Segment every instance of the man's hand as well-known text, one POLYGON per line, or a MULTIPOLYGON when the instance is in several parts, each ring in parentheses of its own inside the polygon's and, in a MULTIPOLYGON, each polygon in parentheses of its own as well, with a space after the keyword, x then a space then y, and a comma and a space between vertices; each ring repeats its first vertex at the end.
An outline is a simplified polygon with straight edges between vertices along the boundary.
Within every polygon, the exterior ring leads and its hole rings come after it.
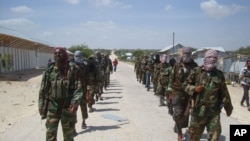
POLYGON ((194 89, 194 92, 201 93, 204 89, 204 87, 200 85, 198 87, 197 85, 194 89))
POLYGON ((68 109, 71 113, 74 113, 77 109, 77 105, 70 105, 68 109))

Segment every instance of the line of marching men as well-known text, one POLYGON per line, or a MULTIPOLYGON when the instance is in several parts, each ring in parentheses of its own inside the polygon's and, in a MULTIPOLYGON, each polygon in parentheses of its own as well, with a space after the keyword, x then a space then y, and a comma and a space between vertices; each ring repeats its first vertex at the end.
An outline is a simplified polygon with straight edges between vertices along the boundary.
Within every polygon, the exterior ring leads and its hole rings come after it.
POLYGON ((110 59, 108 54, 105 55, 98 52, 87 59, 84 59, 83 53, 80 51, 75 51, 74 56, 74 60, 69 60, 69 57, 65 48, 59 47, 54 49, 54 62, 50 63, 47 67, 43 72, 41 84, 39 92, 38 105, 38 109, 42 119, 46 119, 46 141, 57 141, 57 134, 59 122, 61 122, 64 137, 64 141, 73 141, 77 133, 75 127, 77 120, 77 115, 76 115, 78 107, 80 107, 82 116, 82 129, 88 128, 85 121, 88 117, 88 114, 94 111, 93 105, 99 100, 103 100, 102 97, 103 89, 107 88, 110 82, 110 75, 113 71, 112 67, 112 63, 110 59))
POLYGON ((159 106, 168 106, 168 112, 173 118, 175 124, 174 128, 174 132, 177 133, 177 140, 181 141, 185 138, 182 129, 188 127, 187 132, 187 138, 191 141, 200 141, 204 130, 206 127, 208 141, 217 141, 220 139, 221 129, 220 117, 221 109, 224 108, 226 112, 227 116, 231 116, 233 108, 228 90, 225 82, 224 73, 216 68, 218 57, 217 51, 213 50, 206 50, 203 64, 199 67, 192 58, 192 50, 188 47, 184 47, 181 54, 179 54, 179 60, 176 61, 174 58, 168 59, 166 54, 161 55, 157 54, 144 55, 136 58, 134 69, 137 81, 144 85, 148 92, 151 88, 151 82, 153 86, 153 91, 155 95, 159 96, 159 106))

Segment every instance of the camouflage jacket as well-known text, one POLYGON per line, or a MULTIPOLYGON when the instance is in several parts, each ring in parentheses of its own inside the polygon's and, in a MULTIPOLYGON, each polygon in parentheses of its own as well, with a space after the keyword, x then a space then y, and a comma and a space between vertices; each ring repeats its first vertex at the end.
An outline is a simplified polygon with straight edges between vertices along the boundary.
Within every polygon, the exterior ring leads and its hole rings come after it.
POLYGON ((190 73, 193 68, 197 67, 197 64, 194 62, 192 62, 188 67, 184 69, 183 65, 181 64, 183 63, 176 63, 173 68, 171 73, 169 82, 168 87, 168 91, 172 91, 174 95, 176 91, 177 92, 185 93, 185 92, 182 86, 184 82, 190 73))
POLYGON ((159 63, 154 63, 154 65, 152 77, 152 82, 154 83, 158 83, 158 79, 160 74, 161 65, 160 61, 159 63))
POLYGON ((67 74, 66 76, 61 75, 60 71, 52 62, 43 72, 41 84, 39 92, 38 106, 39 110, 43 108, 45 106, 45 102, 47 102, 54 99, 58 99, 52 96, 53 91, 57 91, 58 97, 60 97, 59 99, 65 99, 65 103, 67 108, 70 104, 79 104, 83 94, 82 88, 82 83, 83 83, 81 78, 84 77, 79 66, 72 62, 68 62, 68 69, 66 70, 67 74), (58 83, 58 86, 54 85, 58 83))
POLYGON ((209 73, 204 70, 203 67, 196 67, 190 74, 186 80, 183 86, 185 90, 189 95, 193 96, 195 102, 194 113, 200 116, 210 115, 212 114, 219 113, 223 107, 224 107, 226 111, 231 111, 233 108, 228 90, 226 85, 224 76, 223 72, 215 68, 209 73), (200 85, 204 86, 204 91, 198 94, 194 92, 194 88, 200 85))
POLYGON ((169 81, 169 78, 170 74, 169 76, 168 71, 166 74, 166 70, 169 66, 169 64, 167 63, 161 63, 161 65, 159 66, 161 66, 159 75, 158 80, 159 84, 163 87, 165 88, 169 81))

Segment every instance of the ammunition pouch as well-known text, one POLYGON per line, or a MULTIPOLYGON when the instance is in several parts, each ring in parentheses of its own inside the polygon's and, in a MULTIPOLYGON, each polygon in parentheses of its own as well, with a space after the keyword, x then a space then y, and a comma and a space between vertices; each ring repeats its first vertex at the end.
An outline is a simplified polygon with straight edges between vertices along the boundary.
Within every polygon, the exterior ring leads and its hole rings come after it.
POLYGON ((52 89, 51 94, 51 98, 60 99, 66 98, 68 95, 69 85, 69 81, 67 80, 59 80, 55 81, 52 81, 51 83, 52 89))

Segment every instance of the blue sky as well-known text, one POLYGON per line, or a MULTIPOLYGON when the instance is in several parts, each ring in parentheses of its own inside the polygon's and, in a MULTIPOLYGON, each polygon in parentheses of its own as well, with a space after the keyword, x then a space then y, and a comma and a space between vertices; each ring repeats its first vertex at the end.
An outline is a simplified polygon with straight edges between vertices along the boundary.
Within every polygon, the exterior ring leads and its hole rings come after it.
POLYGON ((179 43, 185 46, 189 46, 197 48, 206 47, 223 47, 226 51, 233 50, 250 45, 250 0, 39 0, 0 0, 0 26, 12 29, 19 33, 31 38, 43 41, 54 46, 70 47, 72 45, 86 44, 91 48, 123 49, 127 48, 156 49, 160 49, 173 44, 173 32, 175 33, 174 42, 179 43))

